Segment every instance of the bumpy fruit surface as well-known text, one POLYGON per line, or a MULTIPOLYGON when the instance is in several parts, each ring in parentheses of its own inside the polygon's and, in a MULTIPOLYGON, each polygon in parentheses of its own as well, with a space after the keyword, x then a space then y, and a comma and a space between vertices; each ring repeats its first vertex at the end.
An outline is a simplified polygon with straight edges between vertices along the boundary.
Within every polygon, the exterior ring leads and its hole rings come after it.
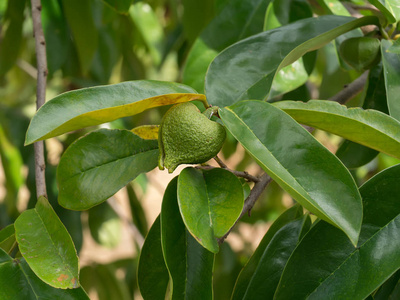
POLYGON ((339 51, 340 55, 345 62, 355 69, 359 71, 363 71, 369 69, 374 65, 378 63, 380 58, 380 42, 378 39, 369 37, 356 37, 354 38, 350 38, 342 42, 340 46, 339 51))
POLYGON ((171 174, 179 164, 194 164, 203 163, 214 157, 220 150, 226 137, 226 132, 224 127, 220 124, 209 119, 199 111, 199 110, 194 104, 187 102, 188 103, 177 104, 170 108, 164 116, 161 123, 158 140, 160 153, 159 158, 159 167, 162 171, 166 167, 171 174))

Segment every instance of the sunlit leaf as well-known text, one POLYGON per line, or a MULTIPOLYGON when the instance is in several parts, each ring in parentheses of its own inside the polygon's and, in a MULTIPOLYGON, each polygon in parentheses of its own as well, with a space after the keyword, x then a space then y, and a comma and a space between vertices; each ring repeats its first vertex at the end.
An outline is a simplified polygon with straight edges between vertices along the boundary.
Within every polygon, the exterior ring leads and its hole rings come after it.
POLYGON ((212 275, 214 259, 214 254, 210 252, 199 244, 186 229, 180 214, 177 197, 177 176, 169 184, 164 194, 161 212, 161 236, 162 248, 165 261, 170 277, 170 299, 212 299, 212 275))
POLYGON ((59 188, 59 193, 58 202, 64 207, 69 209, 80 210, 88 209, 105 201, 141 173, 150 171, 157 166, 158 156, 158 142, 154 140, 144 140, 127 130, 113 130, 101 129, 93 132, 74 142, 65 152, 61 158, 57 171, 57 180, 59 188))
POLYGON ((220 115, 225 126, 267 173, 273 179, 296 200, 312 213, 336 226, 345 232, 353 244, 357 244, 361 223, 362 213, 361 198, 353 178, 340 161, 300 125, 282 111, 268 103, 260 101, 242 101, 234 105, 220 110, 220 115))
POLYGON ((385 17, 389 23, 389 24, 394 23, 396 23, 400 18, 400 9, 398 0, 368 0, 371 4, 375 6, 385 17))
POLYGON ((397 165, 378 174, 365 183, 360 189, 363 201, 363 223, 358 247, 354 248, 343 233, 336 228, 322 221, 318 222, 304 237, 301 242, 293 253, 286 266, 276 293, 274 299, 290 299, 294 297, 301 299, 364 299, 374 291, 400 268, 400 243, 397 237, 400 233, 400 208, 398 201, 399 186, 397 183, 400 176, 400 167, 397 165))
POLYGON ((242 211, 244 198, 242 185, 236 176, 230 172, 219 168, 208 170, 198 170, 194 168, 186 168, 180 174, 178 178, 178 201, 183 220, 188 230, 201 245, 210 251, 216 253, 219 249, 217 242, 217 238, 223 236, 232 227, 242 211))
POLYGON ((263 27, 265 12, 268 4, 271 0, 249 0, 245 1, 239 0, 227 0, 220 3, 216 3, 222 7, 217 8, 217 13, 215 17, 207 26, 195 42, 187 59, 183 74, 183 83, 188 84, 200 92, 204 91, 204 79, 209 65, 219 52, 236 42, 249 36, 263 31, 263 27))
POLYGON ((253 99, 263 100, 268 96, 275 73, 298 59, 306 53, 317 49, 325 45, 337 37, 353 29, 369 24, 378 24, 378 19, 374 17, 365 17, 355 20, 351 17, 335 16, 323 16, 318 18, 309 18, 252 36, 233 45, 222 52, 216 57, 209 67, 206 78, 205 89, 209 103, 223 107, 234 103, 240 100, 253 99), (291 37, 289 42, 287 36, 291 37))
POLYGON ((154 139, 158 140, 159 125, 143 125, 133 128, 131 131, 143 139, 154 139))
POLYGON ((45 103, 37 112, 32 119, 27 132, 25 143, 27 145, 37 141, 89 126, 105 123, 120 118, 137 114, 154 107, 196 100, 205 101, 205 96, 197 93, 192 89, 181 84, 157 81, 142 80, 138 81, 125 82, 113 85, 92 87, 68 92, 62 94, 45 103))
POLYGON ((0 248, 9 253, 13 248, 16 244, 15 231, 14 226, 15 225, 11 224, 1 230, 0 233, 0 248))
POLYGON ((46 198, 40 196, 35 207, 35 208, 24 211, 18 218, 15 223, 15 232, 20 252, 37 276, 46 283, 57 288, 75 288, 79 286, 79 264, 77 254, 70 236, 46 198))
POLYGON ((25 260, 26 259, 13 259, 9 256, 0 248, 0 299, 48 299, 83 300, 89 300, 89 298, 82 287, 71 289, 65 289, 55 288, 42 281, 31 269, 25 260))
MULTIPOLYGON (((265 250, 269 248, 272 241, 277 233, 290 224, 295 220, 301 218, 303 214, 302 207, 297 204, 283 213, 270 227, 255 251, 239 275, 235 285, 235 289, 232 296, 232 300, 243 299, 249 287, 249 284, 259 268, 259 264, 263 257, 265 250)), ((276 253, 281 253, 281 250, 276 253)), ((268 267, 264 269, 268 270, 268 267)))
POLYGON ((381 112, 373 110, 364 110, 360 108, 348 108, 335 102, 319 100, 311 100, 306 103, 298 101, 286 101, 278 102, 274 105, 283 110, 300 123, 330 132, 343 137, 347 139, 380 151, 394 157, 400 158, 400 122, 381 112))

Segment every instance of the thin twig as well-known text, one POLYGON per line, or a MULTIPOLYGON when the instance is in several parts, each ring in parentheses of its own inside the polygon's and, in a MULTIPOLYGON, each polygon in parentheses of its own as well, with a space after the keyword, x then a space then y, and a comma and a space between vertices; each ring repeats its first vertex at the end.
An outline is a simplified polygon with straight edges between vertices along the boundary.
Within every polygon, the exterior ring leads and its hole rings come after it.
MULTIPOLYGON (((42 8, 40 0, 31 0, 31 5, 33 25, 37 63, 37 97, 36 102, 38 110, 45 102, 46 84, 47 74, 48 74, 46 52, 46 45, 41 20, 41 10, 42 8)), ((36 189, 37 197, 43 196, 47 197, 45 178, 45 170, 44 147, 43 141, 34 143, 35 157, 35 171, 36 189)))
POLYGON ((332 97, 329 100, 337 102, 341 104, 345 104, 346 103, 353 98, 362 91, 366 83, 368 76, 368 71, 366 71, 360 76, 355 80, 343 88, 342 90, 332 97))
POLYGON ((134 239, 141 249, 144 243, 144 238, 136 226, 132 222, 125 214, 123 209, 119 203, 113 198, 112 197, 107 200, 108 203, 111 207, 117 214, 122 221, 126 224, 128 229, 129 229, 131 235, 134 239))
MULTIPOLYGON (((228 171, 232 173, 238 177, 240 177, 252 182, 257 182, 260 180, 259 178, 252 175, 245 171, 239 171, 233 170, 229 168, 227 166, 225 167, 220 167, 223 169, 228 171)), ((209 170, 214 169, 219 167, 216 167, 208 165, 202 165, 200 166, 199 166, 194 167, 198 169, 209 170)))
POLYGON ((260 196, 265 189, 272 180, 270 176, 265 173, 264 173, 255 184, 249 195, 246 199, 241 213, 239 217, 235 223, 224 236, 218 239, 218 244, 222 244, 227 237, 238 222, 246 213, 250 214, 250 212, 253 207, 260 196))

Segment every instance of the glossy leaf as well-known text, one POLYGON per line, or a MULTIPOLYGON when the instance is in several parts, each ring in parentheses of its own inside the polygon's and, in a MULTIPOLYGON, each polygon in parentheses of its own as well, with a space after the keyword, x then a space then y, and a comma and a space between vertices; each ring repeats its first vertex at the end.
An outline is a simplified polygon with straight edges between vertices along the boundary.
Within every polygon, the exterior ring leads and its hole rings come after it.
MULTIPOLYGON (((140 233, 144 236, 146 236, 148 232, 148 225, 145 213, 141 203, 136 194, 133 183, 132 182, 125 186, 126 187, 128 195, 130 210, 132 217, 132 221, 138 229, 140 233)), ((145 191, 142 192, 145 193, 145 191)))
POLYGON ((229 171, 217 168, 209 170, 200 170, 193 168, 186 168, 180 174, 178 178, 178 201, 183 221, 187 229, 200 244, 211 252, 217 253, 219 249, 217 241, 217 237, 222 237, 234 224, 242 211, 244 200, 242 185, 237 177, 229 171))
POLYGON ((115 130, 102 129, 92 132, 76 141, 66 150, 61 159, 57 171, 57 180, 59 188, 59 194, 58 201, 60 205, 66 208, 76 210, 84 210, 92 207, 105 201, 141 173, 147 172, 153 169, 157 166, 158 156, 158 142, 154 140, 144 140, 131 132, 126 130, 115 130))
POLYGON ((91 64, 98 45, 98 33, 93 19, 92 8, 92 4, 90 0, 62 0, 64 14, 72 33, 74 39, 74 43, 78 54, 81 69, 84 73, 87 72, 91 64))
POLYGON ((24 211, 18 218, 15 223, 15 232, 20 252, 37 276, 42 280, 53 287, 65 289, 68 288, 75 288, 79 286, 79 264, 77 254, 70 236, 46 198, 40 196, 35 207, 35 208, 24 211))
POLYGON ((163 254, 170 277, 170 299, 212 299, 212 274, 214 259, 214 254, 210 252, 199 244, 186 229, 181 217, 178 205, 177 194, 177 185, 178 179, 176 176, 169 184, 164 194, 161 212, 161 238, 163 254))
POLYGON ((165 299, 167 289, 169 280, 169 274, 165 264, 161 244, 161 230, 160 217, 157 217, 150 230, 146 238, 140 254, 138 269, 138 283, 141 294, 144 299, 165 299))
POLYGON ((365 17, 355 20, 351 17, 335 16, 324 16, 317 18, 309 18, 252 36, 233 45, 219 54, 211 64, 206 75, 205 89, 209 103, 223 107, 234 103, 240 100, 253 99, 263 100, 268 96, 272 81, 277 71, 294 62, 306 53, 317 49, 325 45, 338 36, 356 28, 369 24, 377 24, 377 17, 365 17), (291 37, 289 42, 287 36, 291 37))
POLYGON ((71 131, 108 122, 120 118, 137 114, 143 112, 144 110, 160 106, 196 100, 205 101, 205 96, 198 94, 192 89, 186 86, 174 83, 155 81, 142 80, 121 83, 112 85, 87 88, 67 92, 60 95, 45 103, 38 111, 32 119, 27 132, 25 143, 27 145, 36 141, 56 136, 71 131))
POLYGON ((381 1, 383 0, 368 0, 371 4, 375 6, 385 17, 389 23, 389 24, 396 23, 400 18, 400 9, 399 5, 398 0, 387 0, 381 1))
POLYGON ((399 185, 397 184, 400 173, 400 167, 397 165, 378 174, 365 183, 360 189, 363 200, 364 213, 362 229, 357 249, 353 247, 344 234, 334 227, 322 221, 318 222, 305 236, 290 258, 287 264, 274 299, 289 299, 294 296, 299 299, 339 299, 343 298, 356 299, 364 299, 374 291, 396 271, 400 268, 400 248, 398 236, 400 232, 400 209, 398 202, 399 185))
POLYGON ((25 1, 8 1, 7 9, 5 15, 2 17, 0 33, 2 37, 1 41, 0 54, 0 76, 4 75, 14 66, 19 54, 22 41, 22 33, 24 18, 24 11, 26 3, 25 1))
MULTIPOLYGON (((374 109, 382 112, 388 114, 384 77, 382 64, 380 63, 371 69, 368 76, 368 85, 362 109, 374 109)), ((368 163, 380 153, 375 150, 351 141, 345 140, 339 148, 336 153, 340 160, 349 168, 357 168, 368 163)))
POLYGON ((400 277, 400 271, 398 271, 390 277, 374 294, 374 299, 377 300, 398 299, 400 296, 400 281, 399 283, 400 277))
POLYGON ((276 103, 275 106, 283 110, 293 118, 300 123, 330 132, 345 138, 395 157, 400 158, 400 122, 383 113, 373 110, 364 110, 360 108, 348 108, 335 102, 320 100, 312 100, 306 103, 298 101, 284 101, 276 103))
POLYGON ((396 53, 392 53, 387 51, 392 45, 392 41, 382 40, 381 43, 381 49, 384 72, 387 101, 389 112, 392 117, 400 121, 400 105, 398 101, 398 97, 400 90, 400 76, 398 71, 400 67, 400 54, 396 53))
POLYGON ((128 12, 133 0, 102 0, 115 10, 120 13, 125 14, 128 12))
MULTIPOLYGON (((269 30, 292 23, 301 19, 310 18, 313 14, 310 5, 305 0, 290 0, 286 1, 271 1, 268 7, 264 23, 264 30, 269 30)), ((293 90, 304 84, 308 80, 309 74, 312 70, 315 63, 316 53, 309 53, 312 55, 311 59, 305 59, 301 58, 295 62, 283 68, 278 72, 276 74, 272 84, 269 96, 270 99, 293 90), (306 68, 305 64, 309 64, 308 68, 306 68)))
POLYGON ((345 232, 354 245, 357 242, 361 224, 362 213, 361 198, 354 180, 348 171, 335 156, 324 147, 300 125, 285 113, 268 103, 260 101, 242 101, 234 105, 220 110, 220 115, 225 126, 246 150, 273 179, 296 200, 312 213, 336 226, 345 232))
POLYGON ((24 259, 13 259, 9 256, 0 248, 0 299, 48 299, 83 300, 89 300, 89 298, 85 292, 81 287, 73 289, 63 289, 55 288, 47 284, 37 277, 24 259))
POLYGON ((150 139, 156 140, 158 139, 159 125, 143 125, 133 128, 131 131, 143 139, 150 139))
POLYGON ((0 249, 3 249, 4 251, 9 253, 16 245, 15 231, 14 226, 15 225, 11 224, 1 230, 0 233, 0 249))
POLYGON ((284 212, 270 227, 255 251, 252 256, 246 264, 239 275, 235 285, 235 289, 232 296, 232 300, 241 299, 245 296, 247 290, 250 282, 255 274, 258 268, 260 261, 263 257, 265 250, 269 248, 269 246, 275 235, 289 224, 290 224, 295 220, 301 218, 303 215, 303 208, 297 204, 284 212))
POLYGON ((263 254, 254 273, 249 282, 242 299, 272 299, 282 273, 287 261, 300 240, 301 240, 303 234, 308 231, 311 225, 311 221, 308 215, 306 215, 283 226, 274 236, 266 248, 263 249, 263 254))
POLYGON ((88 223, 91 235, 96 242, 105 247, 112 248, 117 247, 121 240, 121 235, 122 225, 118 215, 111 207, 107 202, 105 202, 97 206, 91 208, 88 212, 88 223))
POLYGON ((204 91, 204 80, 208 67, 217 54, 225 48, 240 40, 252 35, 263 31, 263 25, 265 13, 268 3, 272 0, 249 0, 245 1, 239 0, 227 0, 220 4, 223 6, 217 10, 217 14, 214 19, 210 22, 195 42, 188 56, 183 73, 183 83, 188 84, 200 92, 204 91))

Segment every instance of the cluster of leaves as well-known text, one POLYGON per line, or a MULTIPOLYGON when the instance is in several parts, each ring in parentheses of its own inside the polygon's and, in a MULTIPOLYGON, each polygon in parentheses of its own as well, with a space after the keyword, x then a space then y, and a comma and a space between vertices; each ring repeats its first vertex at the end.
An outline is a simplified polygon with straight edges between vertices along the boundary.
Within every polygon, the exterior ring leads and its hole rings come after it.
MULTIPOLYGON (((377 9, 361 10, 364 16, 353 18, 338 0, 319 0, 314 8, 306 1, 249 1, 206 1, 201 7, 206 11, 209 5, 216 15, 195 40, 205 22, 192 26, 189 12, 183 19, 183 31, 187 34, 186 42, 192 46, 183 69, 183 84, 152 80, 136 80, 111 85, 83 88, 58 95, 44 105, 31 120, 25 139, 26 145, 73 131, 136 115, 153 108, 196 100, 219 106, 219 116, 232 138, 231 144, 240 143, 253 160, 298 203, 279 216, 266 233, 256 250, 237 276, 233 290, 224 294, 213 286, 213 273, 218 274, 218 253, 229 253, 226 244, 217 243, 235 224, 251 194, 248 185, 224 168, 206 169, 186 168, 169 183, 164 195, 160 214, 147 234, 140 256, 137 275, 140 292, 145 299, 164 299, 166 294, 175 299, 210 299, 214 296, 239 299, 385 299, 398 293, 400 261, 399 229, 400 207, 397 203, 397 182, 400 175, 399 165, 387 168, 359 186, 356 171, 382 153, 400 159, 400 109, 396 94, 399 84, 399 49, 395 39, 400 12, 393 1, 370 1, 377 9), (310 100, 309 84, 315 84, 315 72, 323 76, 317 87, 320 99, 326 99, 336 91, 325 87, 338 77, 353 79, 361 75, 339 59, 342 70, 331 72, 331 59, 344 39, 363 35, 360 27, 372 25, 368 34, 380 40, 381 61, 369 71, 365 92, 349 104, 362 107, 349 108, 328 100, 310 100), (346 140, 334 155, 300 124, 306 125, 340 136, 346 140)), ((98 281, 89 282, 87 274, 94 274, 104 282, 116 266, 85 267, 80 273, 77 254, 71 237, 46 198, 40 197, 34 207, 15 215, 15 222, 0 231, 0 298, 34 295, 72 299, 88 299, 80 284, 102 289, 98 281)), ((75 211, 90 210, 93 224, 107 219, 112 212, 105 201, 126 185, 131 191, 131 181, 156 167, 158 157, 157 126, 142 126, 131 129, 97 129, 69 144, 57 167, 58 203, 76 217, 75 211)), ((87 26, 98 16, 88 8, 77 12, 63 6, 62 12, 44 1, 44 7, 58 16, 57 20, 49 18, 48 22, 67 21, 73 37, 80 75, 99 72, 107 82, 114 68, 100 70, 95 60, 108 52, 99 46, 107 37, 89 36, 82 28, 98 32, 95 26, 87 26), (93 48, 80 47, 89 40, 94 44, 93 48)), ((147 26, 138 11, 144 4, 140 2, 131 6, 129 1, 108 1, 120 12, 129 12, 139 31, 147 26)), ((114 12, 108 18, 116 34, 128 17, 114 12)), ((151 39, 145 43, 153 62, 160 63, 163 57, 151 39)), ((102 290, 103 296, 125 299, 126 290, 116 287, 118 294, 102 290)), ((70 62, 60 60, 55 70, 66 72, 70 62)), ((197 11, 194 4, 184 1, 186 12, 197 11)), ((1 145, 2 160, 13 152, 1 145)), ((60 36, 47 30, 47 40, 60 36)), ((124 35, 120 42, 134 43, 124 35)), ((264 175, 254 185, 253 192, 258 183, 266 180, 264 175)), ((130 61, 119 47, 123 60, 130 61)), ((74 58, 70 52, 63 57, 74 58)), ((179 43, 177 36, 171 43, 179 43)), ((154 37, 143 35, 144 40, 154 37)))

